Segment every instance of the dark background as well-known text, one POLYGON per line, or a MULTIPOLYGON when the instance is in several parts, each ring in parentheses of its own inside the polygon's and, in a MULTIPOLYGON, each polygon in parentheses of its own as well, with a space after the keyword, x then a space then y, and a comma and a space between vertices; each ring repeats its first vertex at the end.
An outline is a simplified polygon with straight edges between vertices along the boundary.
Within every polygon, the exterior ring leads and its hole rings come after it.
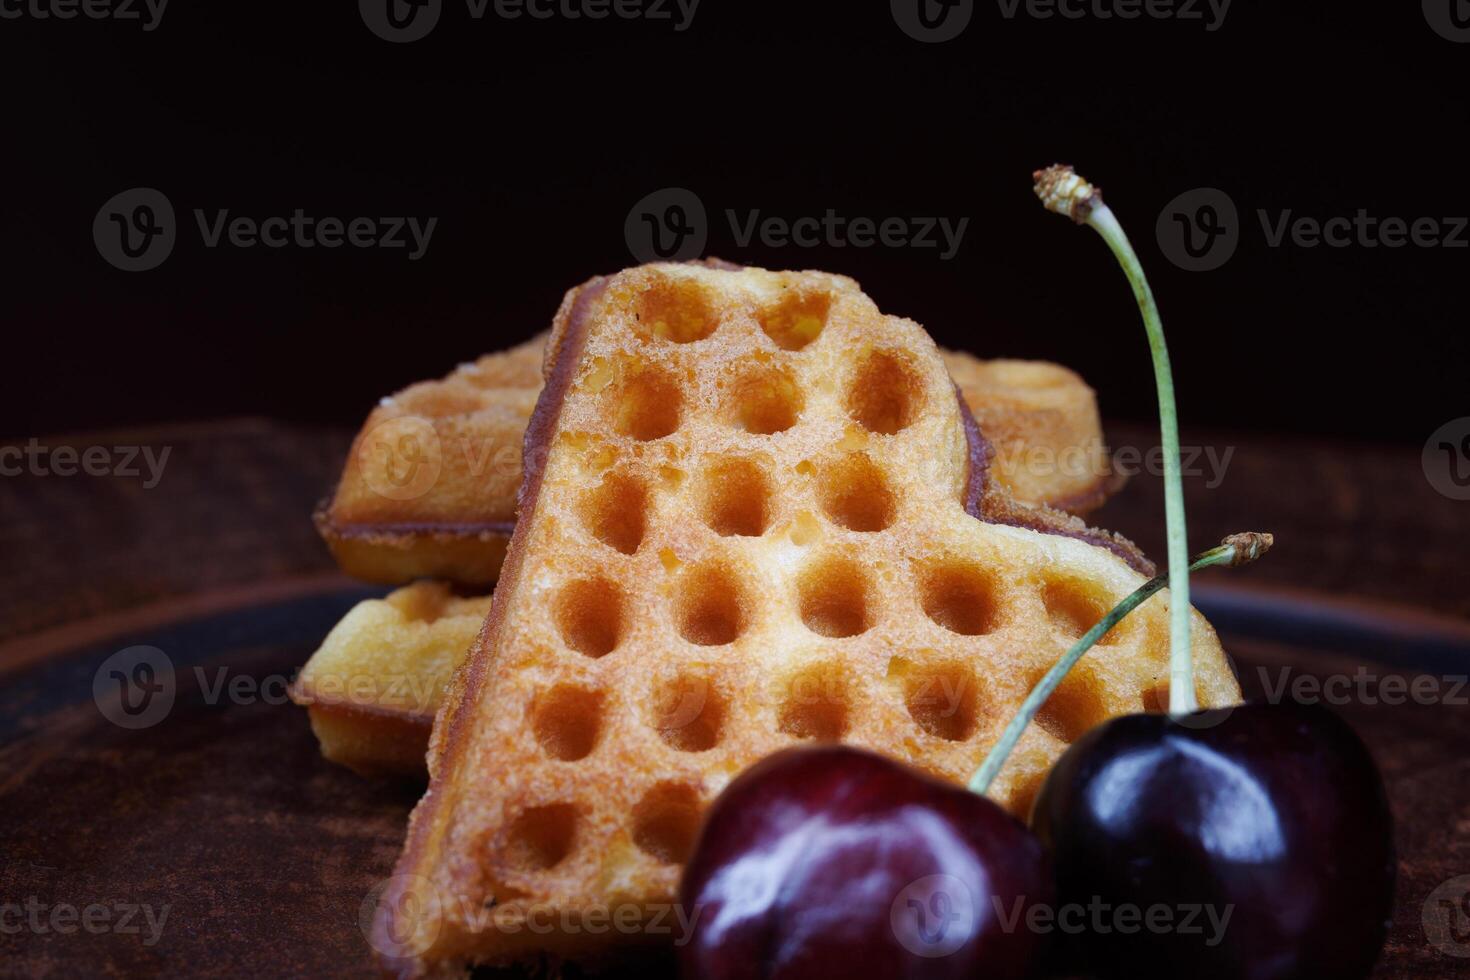
POLYGON ((1144 340, 1127 287, 1100 239, 1042 211, 1030 194, 1030 171, 1060 158, 1103 186, 1149 269, 1170 331, 1186 424, 1419 444, 1441 423, 1465 413, 1467 249, 1267 248, 1255 209, 1309 216, 1445 217, 1470 214, 1464 159, 1470 50, 1431 31, 1419 4, 1235 3, 1215 33, 1201 21, 1006 19, 987 1, 958 40, 921 45, 898 30, 887 4, 703 0, 688 32, 667 22, 470 19, 462 0, 448 0, 434 33, 412 44, 390 44, 369 33, 352 2, 227 5, 173 1, 152 33, 135 21, 0 19, 0 74, 5 101, 1 319, 7 336, 0 439, 243 414, 354 425, 380 395, 544 328, 566 287, 633 262, 622 232, 628 210, 647 193, 676 184, 695 190, 710 211, 710 254, 771 267, 821 268, 855 276, 885 310, 918 318, 944 343, 983 354, 1056 359, 1084 373, 1111 419, 1150 420, 1156 411, 1144 340), (191 213, 195 207, 241 215, 438 216, 427 255, 411 263, 403 250, 203 247, 191 213), (940 215, 972 219, 957 258, 942 262, 934 249, 737 248, 722 214, 727 207, 783 217, 940 215), (135 185, 161 189, 179 212, 179 244, 159 269, 125 274, 98 257, 90 226, 104 200, 135 185), (1183 272, 1161 254, 1152 229, 1161 209, 1179 193, 1206 185, 1226 190, 1242 212, 1242 241, 1233 259, 1214 272, 1183 272))

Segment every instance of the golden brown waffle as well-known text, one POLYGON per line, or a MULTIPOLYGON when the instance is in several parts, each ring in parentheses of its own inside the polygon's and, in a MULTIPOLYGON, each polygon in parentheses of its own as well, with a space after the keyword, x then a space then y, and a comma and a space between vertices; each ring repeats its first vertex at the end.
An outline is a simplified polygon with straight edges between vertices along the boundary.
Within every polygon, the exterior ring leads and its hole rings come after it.
POLYGON ((515 497, 522 476, 522 438, 542 384, 543 334, 505 352, 487 355, 440 380, 418 383, 380 402, 354 441, 335 494, 316 512, 316 526, 345 572, 368 581, 397 585, 421 577, 443 578, 469 585, 492 585, 498 574, 515 520, 515 497))
POLYGON ((1008 359, 981 360, 968 353, 941 350, 946 366, 994 452, 991 477, 1020 502, 1047 506, 1081 515, 1096 509, 1126 481, 1114 472, 1103 440, 1095 393, 1076 372, 1051 362, 1008 359))
MULTIPOLYGON (((734 775, 769 752, 809 739, 839 739, 898 757, 951 780, 968 778, 1038 676, 1106 609, 1144 581, 1131 545, 1046 512, 1014 507, 987 478, 988 451, 929 337, 913 322, 882 315, 850 279, 825 274, 653 264, 572 290, 556 317, 549 381, 530 426, 520 520, 491 613, 436 722, 430 748, 431 787, 413 815, 406 850, 378 908, 373 941, 389 967, 407 976, 540 955, 587 958, 636 941, 657 941, 703 809, 734 775)), ((1120 624, 1068 679, 1027 734, 992 794, 1020 813, 1065 745, 1103 718, 1156 705, 1167 671, 1166 593, 1120 624)), ((1233 703, 1239 692, 1212 629, 1194 617, 1201 703, 1233 703)))
MULTIPOLYGON (((508 351, 487 355, 438 381, 418 383, 386 400, 372 412, 355 442, 334 496, 317 511, 316 524, 345 572, 368 581, 397 584, 419 577, 441 577, 472 588, 493 585, 514 520, 514 500, 521 473, 521 444, 525 426, 542 383, 541 365, 544 334, 508 351)), ((994 477, 1018 499, 1083 514, 1101 504, 1121 481, 1113 476, 1103 441, 1094 392, 1074 373, 1053 363, 1010 360, 982 361, 967 353, 943 352, 946 364, 995 449, 994 477)))
POLYGON ((336 625, 294 681, 290 692, 294 701, 306 707, 324 757, 364 774, 410 774, 422 772, 432 722, 454 669, 459 666, 489 611, 490 596, 457 598, 443 582, 423 581, 398 589, 383 599, 361 601, 336 625))

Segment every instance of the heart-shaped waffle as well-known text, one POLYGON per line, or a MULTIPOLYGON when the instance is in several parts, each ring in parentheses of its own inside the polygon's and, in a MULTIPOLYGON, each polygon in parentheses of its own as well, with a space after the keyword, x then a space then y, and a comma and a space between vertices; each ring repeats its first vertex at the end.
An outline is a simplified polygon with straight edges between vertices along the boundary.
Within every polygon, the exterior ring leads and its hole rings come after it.
MULTIPOLYGON (((403 976, 532 956, 587 957, 636 941, 668 941, 676 882, 705 806, 737 772, 775 750, 809 739, 837 739, 885 753, 957 782, 970 776, 1032 685, 1077 636, 1144 581, 1142 559, 1128 543, 1053 512, 1017 506, 987 480, 989 451, 928 336, 915 322, 883 315, 850 279, 827 274, 662 263, 629 270, 571 291, 556 318, 546 386, 528 430, 520 518, 490 614, 436 721, 430 752, 431 787, 413 815, 406 849, 378 907, 373 944, 403 976)), ((1052 697, 990 793, 1019 814, 1067 743, 1105 718, 1160 706, 1167 675, 1167 592, 1114 628, 1052 697)), ((1212 629, 1194 617, 1198 696, 1203 705, 1234 703, 1240 693, 1212 629)))

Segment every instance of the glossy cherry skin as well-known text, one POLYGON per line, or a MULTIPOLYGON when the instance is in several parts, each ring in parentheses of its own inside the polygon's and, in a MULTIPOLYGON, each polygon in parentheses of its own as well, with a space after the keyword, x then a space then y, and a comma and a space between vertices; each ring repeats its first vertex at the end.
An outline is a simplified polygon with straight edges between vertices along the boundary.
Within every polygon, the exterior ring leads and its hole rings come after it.
POLYGON ((1190 980, 1332 980, 1368 977, 1385 937, 1392 911, 1395 863, 1391 816, 1379 774, 1366 748, 1347 725, 1322 706, 1253 704, 1197 713, 1175 721, 1161 714, 1124 716, 1090 731, 1063 755, 1047 778, 1033 808, 1032 826, 1050 852, 1056 870, 1058 908, 1097 901, 1110 909, 1163 905, 1173 911, 1172 925, 1118 932, 1112 911, 1102 914, 1106 932, 1089 926, 1066 937, 1075 965, 1105 977, 1186 977, 1190 980), (1203 906, 1194 935, 1180 929, 1188 906, 1203 906))
POLYGON ((1040 937, 1026 925, 1030 903, 1050 901, 1050 876, 1041 847, 1027 828, 987 799, 877 755, 845 746, 787 750, 767 758, 736 778, 713 803, 682 881, 680 897, 688 914, 697 916, 692 939, 679 950, 683 977, 704 980, 831 978, 1020 978, 1031 971, 1040 937))

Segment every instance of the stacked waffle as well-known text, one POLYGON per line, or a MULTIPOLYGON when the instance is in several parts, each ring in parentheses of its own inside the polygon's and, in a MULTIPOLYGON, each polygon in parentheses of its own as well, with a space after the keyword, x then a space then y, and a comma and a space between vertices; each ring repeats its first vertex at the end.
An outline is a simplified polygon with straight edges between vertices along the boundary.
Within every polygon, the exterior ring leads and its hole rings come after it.
MULTIPOLYGON (((555 320, 544 387, 528 430, 518 523, 490 615, 444 699, 430 746, 431 787, 414 814, 405 853, 379 907, 373 943, 400 974, 417 975, 541 955, 584 959, 657 933, 642 926, 665 915, 704 807, 737 772, 776 749, 809 739, 838 739, 903 759, 950 780, 968 777, 1034 682, 1081 632, 1142 581, 1147 565, 1129 543, 1048 509, 1018 505, 994 477, 991 449, 954 386, 940 352, 916 323, 883 315, 852 281, 837 276, 696 265, 651 265, 592 282, 570 293, 555 320)), ((1158 706, 1167 672, 1167 594, 1160 594, 1114 630, 1051 699, 990 794, 1015 812, 1024 811, 1049 766, 1078 734, 1110 716, 1158 706)), ((1212 629, 1194 617, 1200 703, 1233 703, 1239 693, 1212 629)))

